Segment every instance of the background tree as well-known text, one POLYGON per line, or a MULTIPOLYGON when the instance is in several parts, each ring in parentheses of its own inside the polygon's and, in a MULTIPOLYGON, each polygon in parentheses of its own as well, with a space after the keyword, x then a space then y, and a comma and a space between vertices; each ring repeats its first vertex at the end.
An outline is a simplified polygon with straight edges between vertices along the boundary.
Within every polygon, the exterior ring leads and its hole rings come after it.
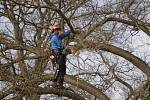
POLYGON ((150 76, 149 59, 149 48, 150 24, 149 20, 150 16, 149 9, 150 11, 150 0, 113 0, 115 1, 107 0, 36 0, 0 0, 0 21, 1 25, 0 32, 0 80, 1 84, 0 99, 22 99, 37 100, 41 98, 48 98, 48 93, 51 98, 63 99, 66 97, 76 100, 83 100, 87 99, 92 100, 98 99, 99 100, 106 100, 113 99, 114 91, 119 90, 120 95, 119 99, 131 99, 135 100, 139 98, 147 100, 150 98, 150 85, 149 80, 150 76), (65 77, 65 86, 67 89, 62 90, 51 87, 52 73, 53 75, 52 67, 47 57, 46 49, 49 48, 49 44, 48 35, 50 34, 49 25, 57 19, 61 20, 62 28, 64 26, 69 28, 73 34, 74 38, 69 38, 66 42, 71 41, 75 41, 78 43, 76 47, 76 51, 73 55, 68 55, 67 68, 67 74, 65 77), (77 35, 75 30, 76 26, 81 28, 80 35, 77 35))

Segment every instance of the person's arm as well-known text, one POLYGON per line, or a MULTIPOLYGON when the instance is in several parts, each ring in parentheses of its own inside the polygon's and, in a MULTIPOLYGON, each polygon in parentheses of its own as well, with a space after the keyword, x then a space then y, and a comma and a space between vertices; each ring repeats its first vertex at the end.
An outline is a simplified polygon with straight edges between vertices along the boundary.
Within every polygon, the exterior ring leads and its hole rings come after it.
POLYGON ((65 31, 57 37, 60 37, 58 38, 62 39, 70 35, 71 31, 70 30, 66 30, 68 31, 65 31))

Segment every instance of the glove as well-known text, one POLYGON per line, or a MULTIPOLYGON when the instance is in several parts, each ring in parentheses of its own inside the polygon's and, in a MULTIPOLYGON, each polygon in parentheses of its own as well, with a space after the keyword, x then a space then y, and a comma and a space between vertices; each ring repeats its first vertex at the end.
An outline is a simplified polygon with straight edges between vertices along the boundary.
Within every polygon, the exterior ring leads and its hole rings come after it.
POLYGON ((76 28, 75 29, 76 34, 80 34, 81 32, 81 28, 78 27, 76 28))

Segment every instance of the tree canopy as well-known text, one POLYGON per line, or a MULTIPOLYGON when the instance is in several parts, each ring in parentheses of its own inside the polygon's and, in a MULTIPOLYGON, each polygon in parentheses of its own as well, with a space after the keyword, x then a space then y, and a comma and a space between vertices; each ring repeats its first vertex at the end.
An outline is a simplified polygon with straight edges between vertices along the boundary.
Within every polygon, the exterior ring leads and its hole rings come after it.
POLYGON ((0 3, 0 99, 12 99, 17 100, 21 99, 30 100, 38 100, 43 97, 47 99, 48 93, 50 98, 67 98, 75 100, 111 100, 116 92, 121 94, 119 100, 124 99, 128 100, 129 99, 135 100, 139 99, 146 100, 150 100, 150 55, 149 51, 150 43, 150 0, 1 0, 0 3), (52 87, 51 84, 53 73, 51 62, 48 58, 46 50, 49 49, 49 41, 48 37, 51 33, 49 27, 54 21, 60 21, 62 29, 69 29, 73 33, 72 37, 68 38, 64 41, 66 45, 71 41, 77 42, 74 54, 67 55, 67 75, 65 75, 65 87, 67 88, 62 90, 52 87), (80 29, 77 34, 76 28, 80 29))

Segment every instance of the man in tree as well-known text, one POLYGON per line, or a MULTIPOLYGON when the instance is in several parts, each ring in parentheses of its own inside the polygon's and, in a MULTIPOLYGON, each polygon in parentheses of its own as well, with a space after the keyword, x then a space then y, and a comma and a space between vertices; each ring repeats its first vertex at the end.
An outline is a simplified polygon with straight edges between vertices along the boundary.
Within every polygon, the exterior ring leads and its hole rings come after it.
POLYGON ((60 34, 60 29, 61 31, 60 25, 58 23, 54 23, 54 25, 50 26, 50 28, 52 32, 53 33, 49 35, 50 41, 51 41, 50 45, 52 50, 52 53, 54 57, 55 67, 57 67, 57 69, 54 75, 53 84, 56 87, 63 88, 64 75, 66 74, 66 53, 65 55, 64 50, 65 48, 63 42, 62 44, 62 39, 63 39, 68 36, 70 35, 70 31, 69 30, 65 31, 64 32, 60 34))

